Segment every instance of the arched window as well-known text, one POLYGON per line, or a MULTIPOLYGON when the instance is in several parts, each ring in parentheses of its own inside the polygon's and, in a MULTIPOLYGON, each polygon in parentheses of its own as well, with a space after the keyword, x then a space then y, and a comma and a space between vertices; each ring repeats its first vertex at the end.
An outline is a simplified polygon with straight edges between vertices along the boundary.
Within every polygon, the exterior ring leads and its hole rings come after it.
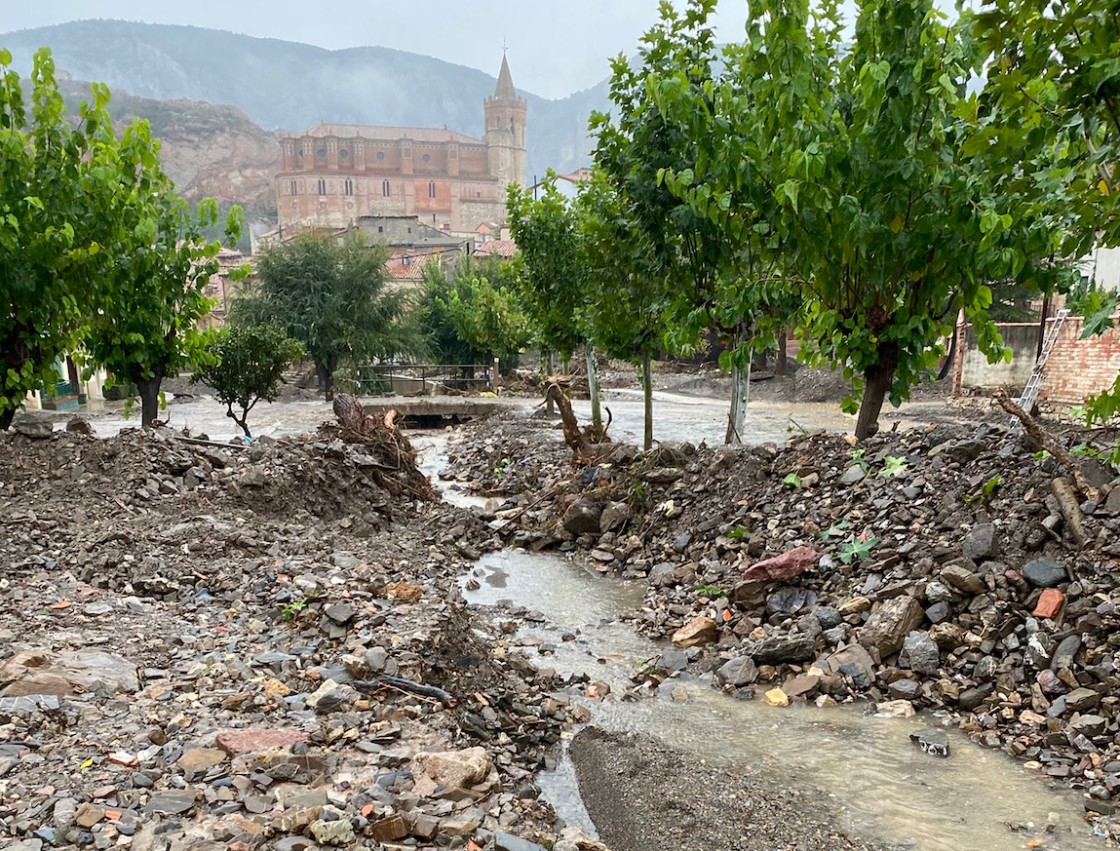
POLYGON ((432 199, 436 198, 436 185, 434 181, 429 183, 428 193, 429 191, 429 198, 432 199))
POLYGON ((390 183, 388 180, 384 180, 382 185, 383 197, 390 197, 391 191, 390 183))

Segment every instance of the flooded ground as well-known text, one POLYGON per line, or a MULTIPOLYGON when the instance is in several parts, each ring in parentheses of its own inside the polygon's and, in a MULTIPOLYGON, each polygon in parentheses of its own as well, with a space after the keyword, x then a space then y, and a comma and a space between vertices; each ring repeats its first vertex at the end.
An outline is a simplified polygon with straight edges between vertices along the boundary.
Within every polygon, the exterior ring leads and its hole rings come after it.
MULTIPOLYGON (((593 705, 594 723, 611 731, 644 733, 713 765, 733 770, 761 769, 796 786, 815 786, 831 797, 860 834, 915 851, 999 851, 1043 847, 1057 851, 1103 848, 1086 824, 1078 795, 1048 784, 1004 754, 975 746, 952 728, 948 730, 953 750, 949 760, 925 756, 908 738, 911 731, 939 724, 936 718, 922 715, 906 720, 867 715, 864 706, 821 709, 813 707, 771 708, 760 700, 738 701, 697 680, 669 680, 660 699, 620 700, 631 685, 630 677, 665 649, 635 633, 619 616, 641 605, 643 588, 602 578, 558 555, 507 551, 485 557, 464 581, 464 595, 473 605, 517 605, 543 614, 546 623, 525 625, 522 631, 540 664, 564 672, 584 672, 611 685, 611 697, 593 705), (669 695, 682 684, 686 694, 669 695)), ((541 780, 561 815, 576 822, 586 818, 570 765, 541 780)))

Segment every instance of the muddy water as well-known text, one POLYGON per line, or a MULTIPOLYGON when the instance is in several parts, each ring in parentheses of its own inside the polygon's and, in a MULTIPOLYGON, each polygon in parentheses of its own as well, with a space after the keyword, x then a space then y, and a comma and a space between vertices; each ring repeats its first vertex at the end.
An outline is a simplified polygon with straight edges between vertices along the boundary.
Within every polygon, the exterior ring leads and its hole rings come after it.
MULTIPOLYGON (((917 851, 1000 851, 1040 846, 1027 844, 1041 838, 1052 851, 1104 848, 1084 822, 1079 796, 1043 781, 1004 754, 978 748, 953 729, 948 730, 953 750, 949 760, 924 756, 908 739, 910 731, 939 723, 927 715, 907 720, 868 716, 861 707, 776 709, 756 701, 737 701, 696 680, 670 680, 659 699, 619 700, 631 684, 628 678, 664 648, 634 633, 618 616, 641 605, 643 588, 600 577, 557 555, 507 551, 484 558, 464 581, 464 597, 475 605, 511 604, 541 613, 546 623, 527 622, 522 631, 528 642, 544 642, 538 664, 564 672, 576 670, 613 685, 609 699, 593 705, 594 723, 611 730, 643 732, 703 760, 729 769, 761 769, 774 778, 787 778, 791 785, 815 787, 828 794, 858 834, 917 851), (682 684, 688 699, 670 699, 669 692, 682 684), (1044 832, 1048 823, 1057 825, 1051 835, 1044 832)), ((541 780, 559 814, 570 821, 587 822, 570 766, 566 764, 541 780)))

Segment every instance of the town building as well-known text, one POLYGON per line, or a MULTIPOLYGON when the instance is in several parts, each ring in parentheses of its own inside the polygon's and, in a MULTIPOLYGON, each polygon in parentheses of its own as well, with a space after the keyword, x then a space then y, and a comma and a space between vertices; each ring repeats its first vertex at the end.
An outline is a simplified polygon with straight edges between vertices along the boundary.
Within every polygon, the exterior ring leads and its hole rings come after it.
POLYGON ((392 127, 322 123, 302 134, 282 138, 282 167, 275 180, 280 233, 284 234, 307 227, 340 228, 352 225, 361 217, 412 217, 439 230, 463 233, 474 232, 480 223, 505 220, 506 190, 509 184, 526 185, 527 162, 526 135, 527 102, 516 93, 507 59, 503 59, 494 95, 484 100, 485 132, 481 140, 447 129, 392 127))

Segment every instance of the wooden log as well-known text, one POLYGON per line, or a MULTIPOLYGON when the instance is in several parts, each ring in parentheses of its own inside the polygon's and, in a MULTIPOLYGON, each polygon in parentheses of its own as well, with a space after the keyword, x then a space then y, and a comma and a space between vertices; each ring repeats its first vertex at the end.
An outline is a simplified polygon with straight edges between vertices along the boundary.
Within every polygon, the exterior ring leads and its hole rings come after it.
POLYGON ((1084 516, 1081 511, 1078 499, 1069 481, 1061 477, 1051 480, 1051 489, 1057 501, 1070 533, 1078 547, 1084 547, 1087 542, 1087 538, 1084 527, 1084 516))
POLYGON ((560 412, 565 441, 577 456, 585 456, 591 454, 590 446, 580 429, 569 400, 557 382, 549 383, 546 393, 546 399, 554 401, 560 412))
POLYGON ((1019 419, 1027 433, 1039 445, 1046 449, 1070 475, 1078 491, 1089 500, 1096 502, 1100 499, 1099 491, 1089 483, 1076 459, 1052 436, 1041 428, 1037 421, 1026 412, 1016 403, 1008 397, 1007 393, 1002 388, 996 390, 994 394, 995 399, 1005 411, 1019 419))
POLYGON ((457 702, 455 697, 445 690, 406 679, 392 676, 382 676, 370 681, 354 681, 352 684, 355 689, 364 693, 371 693, 383 688, 388 687, 430 698, 434 698, 446 706, 453 707, 457 702))

